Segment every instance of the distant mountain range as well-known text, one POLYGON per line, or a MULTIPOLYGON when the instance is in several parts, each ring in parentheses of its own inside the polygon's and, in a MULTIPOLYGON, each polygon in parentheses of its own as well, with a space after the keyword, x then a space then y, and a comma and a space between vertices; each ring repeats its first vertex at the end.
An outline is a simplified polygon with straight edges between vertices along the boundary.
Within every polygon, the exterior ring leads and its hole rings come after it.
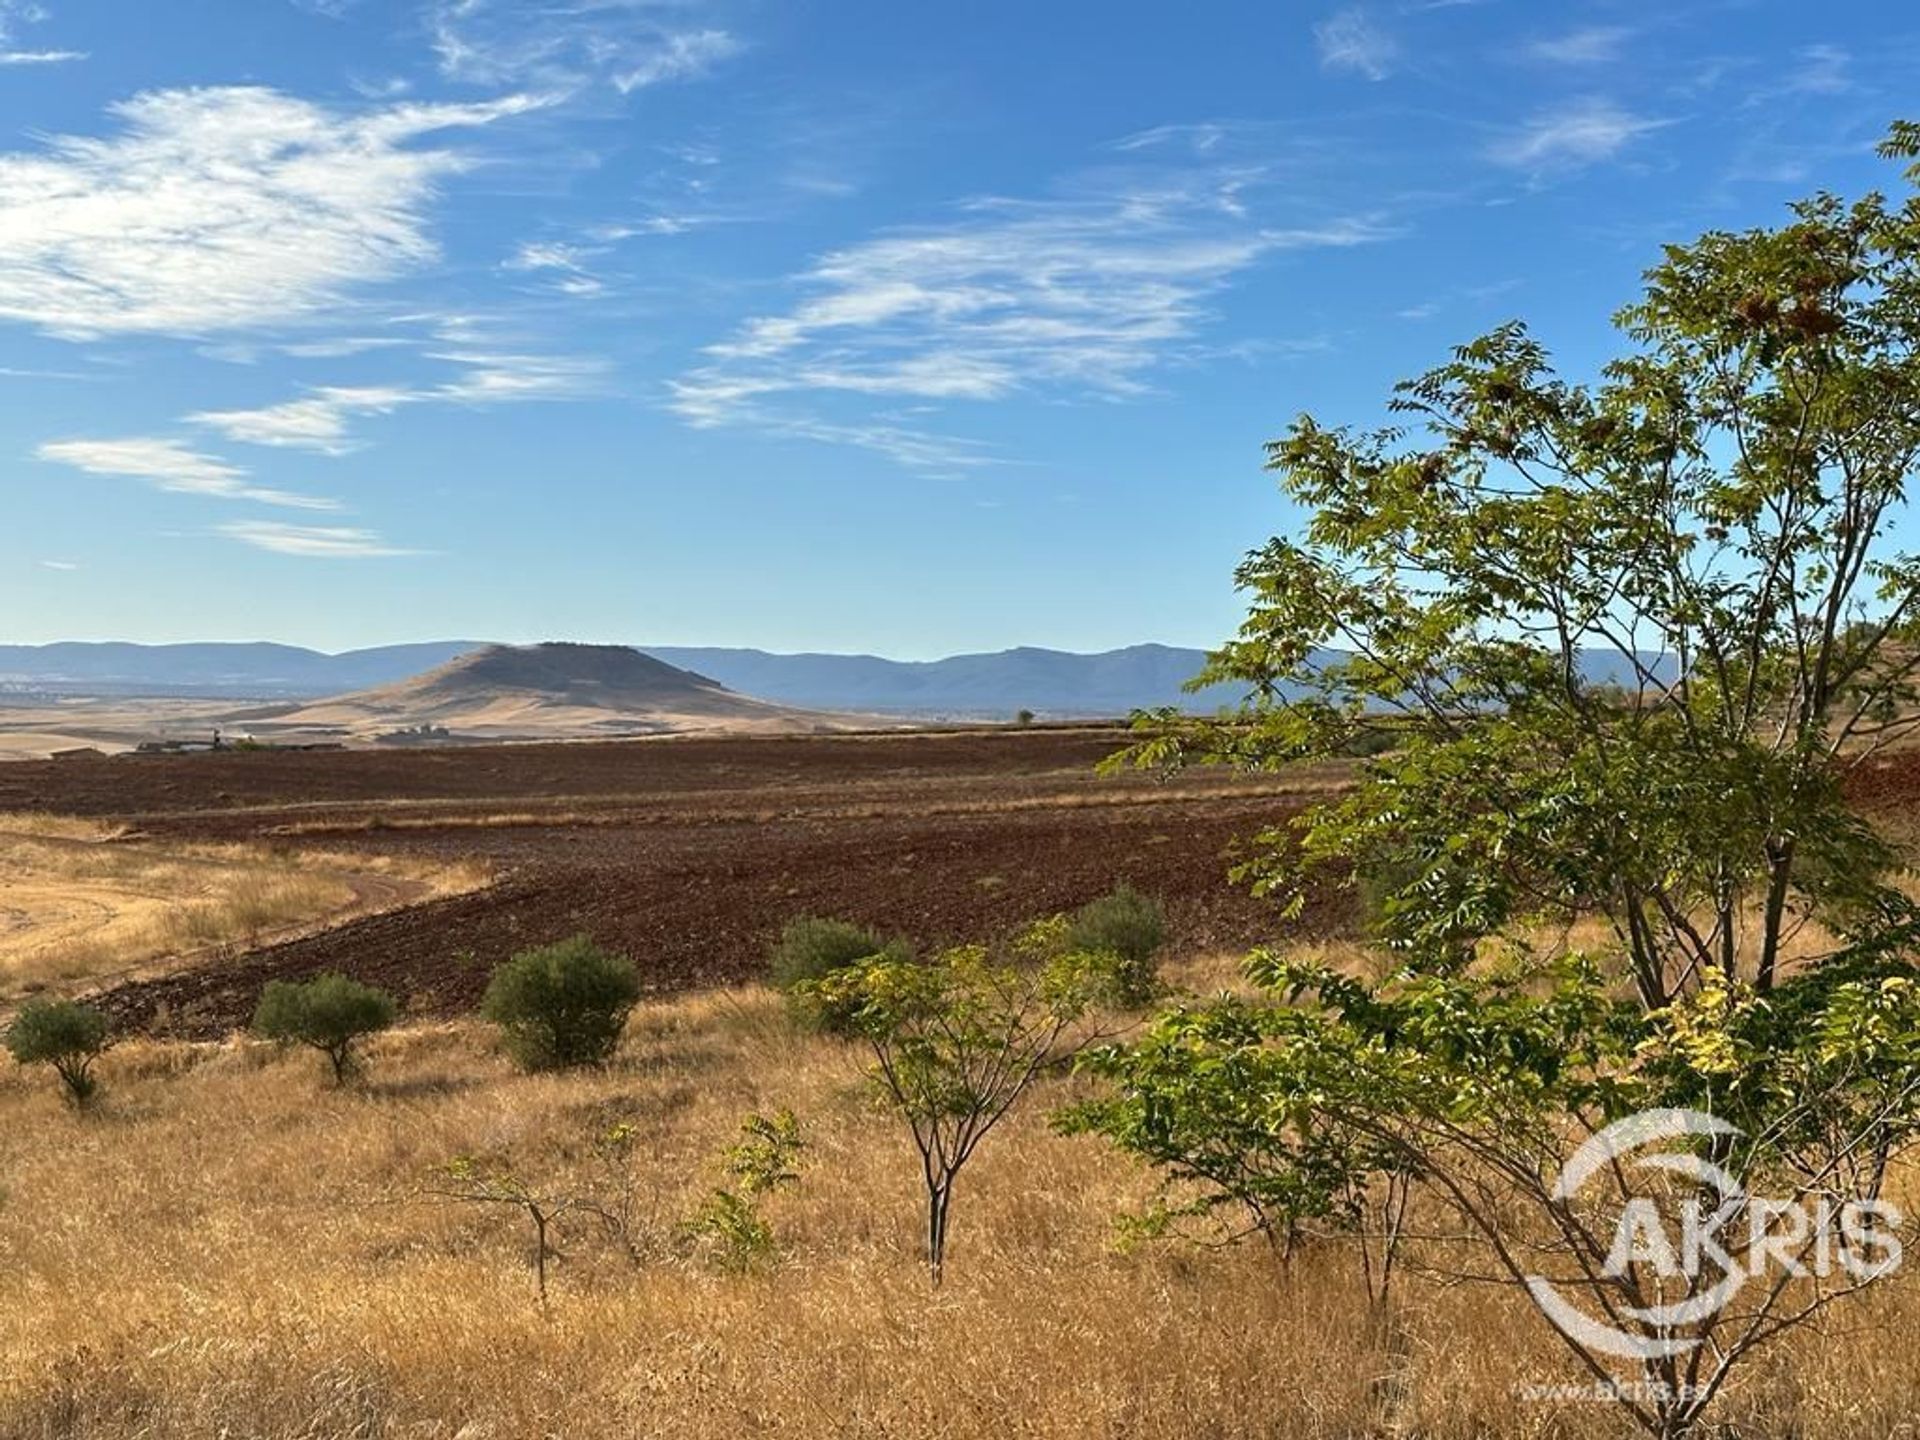
POLYGON ((377 647, 331 655, 299 647, 270 643, 197 643, 148 645, 120 642, 67 642, 36 646, 0 646, 0 686, 78 694, 167 695, 243 698, 318 696, 371 687, 407 678, 481 647, 479 642, 451 641, 377 647))
POLYGON ((1181 687, 1204 666, 1206 652, 1146 643, 1106 652, 1084 654, 1029 647, 919 662, 830 654, 774 654, 758 650, 663 646, 642 648, 666 662, 712 677, 732 690, 786 703, 824 709, 999 715, 1022 708, 1053 715, 1122 715, 1135 708, 1182 705, 1206 711, 1237 703, 1243 691, 1227 685, 1189 696, 1181 687))
MULTIPOLYGON (((1189 696, 1181 687, 1205 663, 1203 650, 1144 644, 1091 654, 1027 647, 920 662, 861 655, 771 653, 755 649, 667 646, 636 647, 669 665, 698 673, 743 696, 807 709, 938 718, 1006 718, 1024 708, 1044 717, 1116 717, 1137 708, 1180 706, 1206 713, 1239 703, 1241 687, 1219 685, 1189 696)), ((38 646, 0 646, 0 692, 30 695, 163 696, 275 700, 336 696, 405 681, 486 647, 485 641, 438 641, 332 653, 269 643, 134 644, 69 642, 38 646)), ((1582 658, 1587 680, 1632 684, 1630 667, 1617 655, 1595 651, 1582 658)), ((1646 653, 1639 660, 1656 674, 1671 673, 1671 661, 1646 653)))
MULTIPOLYGON (((752 649, 664 646, 637 647, 667 664, 699 673, 740 694, 811 709, 939 716, 1006 716, 1021 708, 1052 716, 1117 716, 1135 708, 1176 704, 1209 711, 1240 698, 1236 687, 1220 687, 1189 697, 1180 688, 1205 662, 1201 650, 1146 644, 1091 655, 1028 647, 924 662, 897 661, 867 655, 777 654, 752 649)), ((0 689, 31 693, 284 699, 329 696, 402 682, 485 646, 481 641, 443 641, 355 650, 334 654, 270 643, 137 644, 69 642, 38 646, 0 646, 0 689)))

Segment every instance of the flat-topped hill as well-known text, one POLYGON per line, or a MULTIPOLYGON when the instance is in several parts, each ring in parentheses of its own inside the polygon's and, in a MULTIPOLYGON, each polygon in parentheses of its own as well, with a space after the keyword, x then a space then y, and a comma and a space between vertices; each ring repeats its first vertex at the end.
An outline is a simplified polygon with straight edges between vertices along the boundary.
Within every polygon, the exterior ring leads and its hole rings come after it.
POLYGON ((430 727, 468 738, 524 738, 698 730, 802 731, 843 728, 850 722, 841 717, 774 704, 736 693, 703 675, 673 666, 626 646, 550 642, 526 646, 489 645, 409 679, 329 698, 270 716, 274 728, 340 729, 356 736, 430 727))

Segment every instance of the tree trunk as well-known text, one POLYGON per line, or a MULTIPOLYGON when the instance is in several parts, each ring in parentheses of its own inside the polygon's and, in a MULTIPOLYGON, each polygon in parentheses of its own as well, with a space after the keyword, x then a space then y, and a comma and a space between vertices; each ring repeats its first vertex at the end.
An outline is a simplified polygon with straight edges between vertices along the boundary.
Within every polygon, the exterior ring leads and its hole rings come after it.
POLYGON ((1769 885, 1766 901, 1763 934, 1763 949, 1756 975, 1755 988, 1761 994, 1767 994, 1774 985, 1787 893, 1795 850, 1794 842, 1789 839, 1769 845, 1769 885))
POLYGON ((529 1211, 536 1227, 536 1281, 538 1298, 543 1314, 547 1307, 547 1271, 548 1245, 547 1240, 548 1218, 538 1207, 530 1206, 529 1211))
POLYGON ((928 1210, 927 1255, 930 1277, 933 1285, 939 1288, 943 1278, 943 1265, 952 1182, 951 1177, 945 1177, 930 1185, 928 1195, 929 1205, 928 1210))

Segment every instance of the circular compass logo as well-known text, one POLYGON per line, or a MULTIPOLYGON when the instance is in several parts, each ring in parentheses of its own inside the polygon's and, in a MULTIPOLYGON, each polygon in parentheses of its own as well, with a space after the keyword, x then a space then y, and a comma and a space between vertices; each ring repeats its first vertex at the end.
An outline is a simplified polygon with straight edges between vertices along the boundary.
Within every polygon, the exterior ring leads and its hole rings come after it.
POLYGON ((1577 1288, 1607 1297, 1598 1317, 1569 1297, 1570 1285, 1533 1274, 1525 1279, 1530 1295, 1551 1322, 1590 1352, 1643 1360, 1679 1355, 1702 1344, 1696 1327, 1725 1307, 1747 1281, 1774 1267, 1795 1278, 1825 1276, 1836 1263, 1856 1280, 1870 1280, 1897 1268, 1902 1257, 1898 1208, 1876 1198, 1835 1204, 1824 1196, 1783 1201, 1751 1196, 1729 1169, 1698 1152, 1703 1148, 1729 1152, 1742 1131, 1710 1114, 1681 1107, 1642 1111, 1599 1130, 1567 1159, 1550 1194, 1556 1205, 1571 1206, 1596 1179, 1611 1180, 1622 1198, 1605 1261, 1577 1288), (1680 1298, 1641 1304, 1633 1298, 1671 1287, 1680 1298), (1665 1209, 1650 1191, 1669 1195, 1665 1209))

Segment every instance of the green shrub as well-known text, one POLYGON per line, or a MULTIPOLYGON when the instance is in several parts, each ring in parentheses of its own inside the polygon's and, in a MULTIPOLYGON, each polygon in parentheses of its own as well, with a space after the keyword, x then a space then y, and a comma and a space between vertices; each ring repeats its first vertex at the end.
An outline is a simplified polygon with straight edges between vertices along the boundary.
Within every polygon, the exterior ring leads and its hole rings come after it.
POLYGON ((322 1051, 330 1061, 335 1084, 341 1084, 360 1069, 355 1044, 359 1037, 390 1027, 396 1015, 395 1001, 385 992, 331 972, 305 982, 271 981, 263 989, 251 1027, 264 1037, 283 1043, 299 1043, 322 1051))
POLYGON ((97 1083, 91 1072, 93 1063, 108 1044, 108 1023, 105 1015, 90 1006, 66 1000, 31 1000, 23 1004, 5 1033, 5 1047, 20 1064, 44 1063, 53 1066, 75 1105, 85 1104, 97 1090, 97 1083))
POLYGON ((506 1050, 529 1071, 606 1063, 617 1047, 623 1027, 640 994, 639 976, 631 960, 598 947, 588 936, 578 935, 557 943, 520 952, 495 970, 482 1000, 481 1014, 502 1027, 506 1050))
POLYGON ((900 942, 887 942, 873 931, 849 922, 819 917, 799 917, 787 923, 769 958, 769 982, 786 997, 790 1014, 803 1027, 842 1036, 854 1033, 854 1011, 829 999, 801 991, 804 986, 883 953, 906 954, 900 942))
POLYGON ((1114 973, 1112 998, 1125 1006, 1141 1006, 1153 1000, 1160 992, 1156 958, 1165 941, 1165 922, 1162 907, 1155 898, 1139 893, 1123 882, 1107 895, 1095 899, 1076 911, 1069 922, 1067 944, 1071 950, 1112 954, 1122 962, 1114 973))
POLYGON ((776 1237, 759 1209, 763 1197, 798 1180, 798 1161, 805 1148, 795 1116, 787 1109, 771 1117, 753 1113, 741 1123, 741 1140, 722 1153, 721 1162, 731 1184, 716 1187, 682 1225, 682 1232, 701 1246, 716 1269, 745 1273, 772 1259, 778 1252, 776 1237))
POLYGON ((1399 748, 1404 738, 1403 734, 1394 728, 1375 728, 1358 730, 1341 749, 1343 754, 1356 758, 1369 758, 1389 753, 1399 748))

